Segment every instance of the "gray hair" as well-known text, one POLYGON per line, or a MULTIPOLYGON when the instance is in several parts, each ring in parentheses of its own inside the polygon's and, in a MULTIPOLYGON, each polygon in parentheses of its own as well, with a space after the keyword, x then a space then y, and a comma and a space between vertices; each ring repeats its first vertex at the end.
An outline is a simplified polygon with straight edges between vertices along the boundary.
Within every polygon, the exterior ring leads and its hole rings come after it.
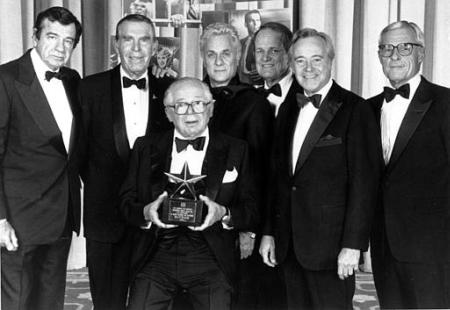
POLYGON ((236 29, 232 26, 228 24, 217 22, 219 23, 214 23, 207 26, 203 32, 200 39, 200 51, 202 56, 204 56, 204 49, 208 40, 213 36, 226 35, 230 36, 232 43, 232 47, 236 51, 238 58, 241 54, 241 45, 236 29))
POLYGON ((163 100, 164 106, 170 105, 174 102, 172 102, 173 98, 173 93, 175 89, 176 88, 185 85, 183 84, 188 84, 188 87, 198 86, 198 87, 202 88, 203 91, 207 99, 208 100, 212 100, 213 98, 208 85, 199 79, 192 77, 183 77, 176 80, 172 83, 170 85, 166 91, 164 95, 164 99, 163 100))
MULTIPOLYGON (((423 32, 417 24, 403 20, 401 21, 394 22, 390 24, 383 29, 380 34, 378 43, 381 44, 381 40, 383 35, 390 31, 395 29, 406 28, 412 30, 415 35, 416 42, 422 46, 423 47, 425 47, 424 34, 423 32)), ((405 42, 403 43, 407 43, 409 42, 405 42)))
POLYGON ((314 29, 310 28, 304 28, 299 30, 298 30, 294 33, 293 37, 289 51, 290 56, 292 57, 293 55, 293 47, 296 42, 301 39, 312 37, 316 37, 322 39, 324 42, 326 47, 326 51, 328 56, 330 60, 334 60, 335 54, 333 43, 330 37, 330 36, 323 32, 320 32, 314 29))

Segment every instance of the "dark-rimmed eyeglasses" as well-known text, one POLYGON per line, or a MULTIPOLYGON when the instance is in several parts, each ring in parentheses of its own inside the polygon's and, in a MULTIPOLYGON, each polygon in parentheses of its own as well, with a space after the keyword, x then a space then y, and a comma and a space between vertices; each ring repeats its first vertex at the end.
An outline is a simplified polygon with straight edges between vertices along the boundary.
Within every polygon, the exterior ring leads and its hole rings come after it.
POLYGON ((206 106, 214 102, 214 100, 208 101, 202 101, 198 100, 200 101, 184 102, 177 102, 173 105, 167 105, 166 108, 173 108, 175 113, 179 115, 182 115, 187 114, 188 110, 189 112, 189 107, 191 108, 192 114, 197 114, 202 113, 206 110, 206 106))
POLYGON ((422 45, 414 43, 401 43, 395 46, 391 44, 381 44, 380 43, 378 52, 381 57, 391 57, 393 54, 395 49, 397 49, 399 55, 404 56, 408 56, 412 53, 414 46, 418 46, 422 47, 422 45))

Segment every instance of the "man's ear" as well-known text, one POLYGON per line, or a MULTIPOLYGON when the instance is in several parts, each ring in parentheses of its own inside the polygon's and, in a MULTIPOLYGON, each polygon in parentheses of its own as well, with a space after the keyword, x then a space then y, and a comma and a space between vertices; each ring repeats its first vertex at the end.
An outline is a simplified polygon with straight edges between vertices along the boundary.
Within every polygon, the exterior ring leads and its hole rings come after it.
POLYGON ((168 120, 172 123, 174 123, 173 119, 173 115, 172 114, 170 110, 169 112, 169 109, 165 107, 165 113, 168 120))
POLYGON ((33 47, 36 47, 38 39, 37 36, 37 29, 35 28, 33 28, 33 36, 32 34, 33 47))

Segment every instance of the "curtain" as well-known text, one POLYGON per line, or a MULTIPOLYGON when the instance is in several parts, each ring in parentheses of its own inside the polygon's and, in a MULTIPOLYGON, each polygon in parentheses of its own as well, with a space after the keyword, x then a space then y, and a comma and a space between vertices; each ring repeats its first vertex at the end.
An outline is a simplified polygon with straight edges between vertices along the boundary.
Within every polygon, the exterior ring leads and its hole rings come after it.
MULTIPOLYGON (((386 82, 377 55, 378 36, 381 30, 389 23, 401 20, 413 21, 421 27, 425 34, 426 55, 422 69, 424 76, 433 82, 450 87, 450 62, 446 60, 450 51, 450 1, 444 0, 293 0, 293 28, 311 27, 329 34, 334 41, 336 54, 333 70, 333 78, 343 86, 367 98, 379 93, 386 82)), ((111 37, 114 33, 116 24, 122 15, 122 0, 0 0, 0 65, 18 57, 32 46, 32 26, 37 13, 51 6, 63 6, 71 10, 83 24, 83 35, 80 44, 76 47, 69 65, 83 76, 103 71, 110 66, 111 37)), ((198 53, 198 32, 189 29, 180 31, 186 35, 182 41, 188 52, 181 56, 181 75, 201 76, 201 63, 198 53)), ((83 265, 84 256, 78 253, 84 246, 83 239, 74 241, 76 266, 83 265)), ((241 6, 251 7, 254 1, 236 1, 241 6)), ((281 0, 264 0, 268 1, 283 1, 281 0)))

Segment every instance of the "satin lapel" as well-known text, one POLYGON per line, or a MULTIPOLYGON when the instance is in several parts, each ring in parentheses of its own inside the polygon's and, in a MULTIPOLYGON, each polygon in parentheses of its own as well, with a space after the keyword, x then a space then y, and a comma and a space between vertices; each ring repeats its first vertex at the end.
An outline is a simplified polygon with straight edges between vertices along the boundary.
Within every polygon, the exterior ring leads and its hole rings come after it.
MULTIPOLYGON (((211 200, 215 200, 222 183, 223 177, 227 168, 226 164, 227 162, 226 154, 228 154, 227 147, 223 144, 223 140, 219 136, 214 134, 210 132, 211 133, 209 142, 204 161, 202 168, 202 174, 207 174, 206 181, 206 196, 210 198, 211 200)), ((227 167, 231 169, 234 167, 227 167)))
POLYGON ((428 89, 424 85, 425 82, 422 80, 407 110, 404 118, 400 126, 394 146, 387 168, 389 171, 393 167, 405 148, 409 141, 411 137, 417 128, 430 106, 432 102, 431 97, 428 93, 428 89))
POLYGON ((382 135, 381 130, 381 109, 384 101, 384 97, 383 94, 381 94, 374 97, 371 101, 371 107, 373 110, 377 124, 378 135, 376 138, 378 141, 379 157, 383 167, 384 167, 385 164, 383 158, 383 152, 381 140, 382 135))
POLYGON ((122 88, 120 78, 120 65, 114 68, 111 73, 111 95, 110 99, 112 107, 113 130, 114 134, 114 139, 117 153, 123 162, 127 165, 130 152, 130 148, 127 134, 123 104, 122 95, 122 88))
MULTIPOLYGON (((156 164, 161 163, 163 172, 170 172, 170 167, 172 159, 171 157, 173 138, 173 131, 169 131, 159 136, 159 139, 153 139, 155 147, 155 154, 151 154, 151 160, 156 164)), ((156 189, 156 193, 154 195, 158 194, 165 190, 168 182, 168 178, 164 176, 163 180, 161 182, 156 189)), ((154 166, 150 168, 154 171, 154 166)))
POLYGON ((65 89, 69 104, 71 108, 73 118, 72 122, 70 139, 69 146, 69 157, 74 151, 75 146, 76 148, 76 143, 78 131, 78 125, 82 121, 79 119, 81 114, 80 109, 78 104, 77 89, 77 84, 73 81, 63 79, 62 81, 65 89))
POLYGON ((48 137, 50 142, 58 152, 67 157, 67 154, 62 137, 61 131, 60 131, 47 100, 44 92, 34 71, 29 52, 22 57, 19 67, 19 73, 17 81, 15 83, 16 87, 24 105, 30 113, 33 119, 44 135, 48 137))
POLYGON ((342 100, 340 94, 340 87, 334 82, 328 94, 323 101, 316 116, 313 121, 308 131, 304 141, 302 145, 295 169, 294 175, 298 173, 313 149, 315 145, 333 119, 340 106, 342 105, 342 100))
POLYGON ((153 75, 151 74, 149 69, 148 74, 148 116, 147 121, 146 136, 150 133, 152 125, 153 120, 152 119, 153 113, 152 109, 154 108, 155 104, 153 97, 154 97, 155 93, 154 91, 155 83, 153 75))

